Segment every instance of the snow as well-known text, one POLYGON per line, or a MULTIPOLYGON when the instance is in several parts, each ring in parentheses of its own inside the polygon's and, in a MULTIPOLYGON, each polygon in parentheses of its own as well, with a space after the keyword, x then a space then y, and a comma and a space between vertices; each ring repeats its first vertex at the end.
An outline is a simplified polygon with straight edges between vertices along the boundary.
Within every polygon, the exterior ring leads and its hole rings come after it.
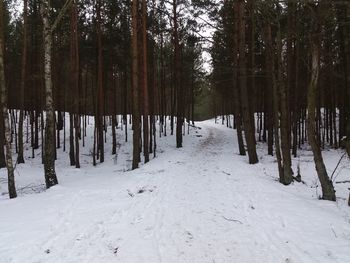
MULTIPOLYGON (((68 153, 58 150, 57 170, 59 185, 45 191, 40 154, 34 159, 27 158, 25 164, 16 167, 16 179, 19 195, 17 199, 9 200, 6 193, 6 171, 2 168, 0 176, 0 190, 3 194, 0 198, 0 263, 34 263, 119 262, 128 263, 141 262, 188 263, 259 262, 350 262, 350 209, 347 204, 349 182, 336 184, 338 202, 333 202, 318 200, 321 193, 309 148, 305 148, 293 162, 295 171, 299 162, 303 183, 295 183, 287 187, 277 182, 277 167, 274 157, 266 156, 267 150, 264 144, 258 144, 260 163, 256 165, 248 165, 246 157, 238 155, 235 131, 210 120, 196 124, 201 128, 191 128, 191 134, 184 137, 184 148, 176 150, 174 136, 158 138, 158 156, 137 170, 131 172, 131 142, 124 143, 123 131, 118 130, 119 151, 116 158, 110 154, 111 137, 106 145, 106 162, 93 168, 90 153, 92 148, 90 144, 82 150, 81 170, 69 166, 68 153)), ((331 174, 342 154, 341 150, 326 150, 324 154, 327 168, 331 174)), ((336 173, 336 181, 350 180, 350 161, 344 157, 336 173)), ((91 144, 92 127, 90 123, 88 140, 91 144)), ((31 150, 27 149, 27 157, 31 150)))

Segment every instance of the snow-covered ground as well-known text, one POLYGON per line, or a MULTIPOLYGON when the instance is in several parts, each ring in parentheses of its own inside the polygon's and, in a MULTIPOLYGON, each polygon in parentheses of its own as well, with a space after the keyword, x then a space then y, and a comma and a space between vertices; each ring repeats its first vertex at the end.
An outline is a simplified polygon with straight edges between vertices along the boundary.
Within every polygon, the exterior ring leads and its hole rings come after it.
MULTIPOLYGON (((0 263, 7 263, 101 263, 113 262, 132 263, 142 262, 149 263, 162 262, 166 263, 281 262, 350 262, 350 209, 347 205, 349 183, 336 183, 338 202, 319 201, 320 190, 310 151, 304 150, 294 162, 295 167, 299 162, 303 182, 284 187, 277 180, 277 167, 274 157, 267 156, 265 145, 259 144, 260 164, 248 165, 247 158, 237 155, 236 132, 211 120, 196 124, 202 129, 192 129, 191 135, 185 135, 183 149, 175 149, 175 137, 169 136, 158 139, 158 157, 135 171, 130 171, 131 159, 131 144, 123 142, 122 131, 118 131, 120 145, 117 158, 106 152, 106 163, 93 167, 90 155, 91 145, 82 149, 81 170, 69 167, 68 154, 58 150, 57 172, 60 185, 43 192, 44 180, 40 154, 34 159, 26 158, 26 164, 16 166, 16 176, 19 198, 9 201, 6 192, 6 171, 2 168, 0 176, 0 190, 3 194, 0 198, 0 263)), ((350 180, 350 167, 348 158, 344 158, 335 174, 338 181, 350 180)), ((332 172, 341 155, 341 151, 328 150, 324 152, 327 168, 332 172)), ((111 141, 109 137, 106 150, 110 151, 111 141)))

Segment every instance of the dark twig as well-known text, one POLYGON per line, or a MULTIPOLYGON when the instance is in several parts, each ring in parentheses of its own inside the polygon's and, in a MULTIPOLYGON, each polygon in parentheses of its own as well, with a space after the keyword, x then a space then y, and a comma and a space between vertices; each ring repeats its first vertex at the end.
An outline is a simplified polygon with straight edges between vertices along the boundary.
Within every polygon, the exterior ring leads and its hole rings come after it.
POLYGON ((244 224, 240 221, 235 219, 228 218, 224 216, 222 216, 223 218, 224 219, 231 222, 235 222, 237 223, 244 224))
POLYGON ((342 160, 345 156, 347 153, 346 151, 341 157, 336 166, 333 172, 332 171, 331 179, 333 182, 333 177, 342 160))

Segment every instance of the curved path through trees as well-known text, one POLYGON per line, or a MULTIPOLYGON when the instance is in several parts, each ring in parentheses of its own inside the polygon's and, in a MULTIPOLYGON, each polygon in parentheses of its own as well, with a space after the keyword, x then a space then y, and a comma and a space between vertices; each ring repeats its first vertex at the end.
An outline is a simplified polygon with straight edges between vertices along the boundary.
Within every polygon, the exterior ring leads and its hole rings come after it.
POLYGON ((314 190, 302 184, 296 184, 286 187, 276 182, 276 164, 266 156, 258 165, 248 165, 245 157, 237 155, 234 130, 207 121, 198 124, 202 129, 194 129, 191 135, 185 136, 184 149, 173 148, 173 137, 163 138, 161 153, 156 159, 134 171, 120 172, 111 161, 94 169, 87 165, 80 170, 59 170, 61 184, 43 193, 26 195, 14 200, 0 200, 0 262, 36 262, 65 263, 88 262, 95 263, 104 262, 187 263, 259 262, 350 262, 350 213, 343 207, 331 202, 316 200, 314 190))

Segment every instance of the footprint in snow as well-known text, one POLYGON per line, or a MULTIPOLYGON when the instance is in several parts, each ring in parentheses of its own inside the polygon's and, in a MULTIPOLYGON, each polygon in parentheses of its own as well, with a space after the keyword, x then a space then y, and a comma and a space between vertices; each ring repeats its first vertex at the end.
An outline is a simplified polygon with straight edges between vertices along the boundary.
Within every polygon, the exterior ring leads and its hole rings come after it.
POLYGON ((138 190, 134 193, 132 192, 128 189, 127 188, 127 192, 130 197, 134 197, 137 194, 142 194, 146 192, 150 192, 151 193, 158 187, 154 186, 153 188, 149 188, 143 187, 138 190))
POLYGON ((186 231, 186 234, 187 238, 186 243, 188 243, 194 239, 194 237, 192 233, 188 231, 186 231))

